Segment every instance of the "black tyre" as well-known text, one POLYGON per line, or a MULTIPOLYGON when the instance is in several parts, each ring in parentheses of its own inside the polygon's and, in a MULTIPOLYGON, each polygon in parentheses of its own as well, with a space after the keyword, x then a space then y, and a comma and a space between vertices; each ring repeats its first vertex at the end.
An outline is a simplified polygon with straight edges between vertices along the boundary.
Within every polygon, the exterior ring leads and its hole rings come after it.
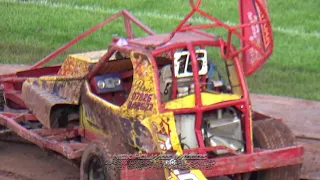
MULTIPOLYGON (((279 120, 267 119, 263 120, 253 121, 253 136, 254 146, 259 148, 266 149, 273 149, 282 148, 290 146, 296 145, 296 139, 291 131, 284 123, 279 120)), ((252 174, 250 179, 253 180, 257 179, 258 180, 299 180, 300 174, 300 170, 302 165, 298 164, 299 165, 294 165, 276 168, 260 171, 252 174)))
POLYGON ((120 169, 115 166, 115 165, 120 162, 115 162, 113 161, 113 157, 109 151, 108 148, 107 143, 99 141, 94 141, 88 145, 82 156, 80 170, 80 179, 83 180, 120 180, 120 169))

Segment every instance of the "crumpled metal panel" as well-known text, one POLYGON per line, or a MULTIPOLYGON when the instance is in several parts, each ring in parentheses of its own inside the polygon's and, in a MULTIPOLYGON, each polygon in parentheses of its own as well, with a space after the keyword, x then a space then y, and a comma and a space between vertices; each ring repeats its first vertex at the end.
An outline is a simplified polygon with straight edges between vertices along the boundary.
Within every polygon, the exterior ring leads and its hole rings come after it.
POLYGON ((56 96, 65 100, 73 104, 78 104, 80 96, 80 89, 83 82, 82 78, 76 77, 70 77, 50 76, 43 76, 45 77, 35 78, 30 78, 26 81, 41 89, 46 91, 52 95, 56 96))
POLYGON ((79 102, 80 92, 80 88, 82 81, 78 80, 70 81, 50 81, 42 80, 34 78, 31 78, 23 83, 22 92, 22 98, 24 102, 28 108, 45 127, 51 128, 50 115, 51 109, 54 105, 61 104, 73 104, 77 105, 79 102))
MULTIPOLYGON (((83 89, 84 91, 81 100, 81 118, 84 126, 88 129, 98 134, 103 134, 106 138, 110 137, 114 138, 117 128, 113 125, 113 121, 118 119, 123 126, 124 133, 125 133, 130 145, 141 150, 145 148, 144 145, 151 143, 151 136, 147 128, 143 125, 142 121, 151 116, 154 119, 168 119, 167 115, 162 117, 158 109, 158 101, 156 97, 156 91, 153 66, 152 62, 146 54, 132 51, 131 54, 131 60, 134 70, 133 84, 127 100, 122 106, 116 106, 93 94, 89 91, 88 83, 84 83, 83 89)), ((172 113, 170 117, 173 117, 172 113)))

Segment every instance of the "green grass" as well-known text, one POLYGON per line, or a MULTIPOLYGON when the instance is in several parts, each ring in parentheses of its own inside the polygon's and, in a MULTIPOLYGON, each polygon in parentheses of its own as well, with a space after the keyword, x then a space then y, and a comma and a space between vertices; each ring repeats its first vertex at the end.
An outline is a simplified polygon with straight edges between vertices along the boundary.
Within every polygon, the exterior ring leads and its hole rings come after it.
MULTIPOLYGON (((32 64, 39 60, 77 35, 111 15, 113 11, 127 9, 139 19, 158 33, 171 31, 179 23, 179 19, 173 17, 184 16, 190 9, 186 0, 163 1, 145 0, 47 0, 58 7, 53 7, 42 4, 37 1, 12 1, 0 0, 0 63, 21 63, 32 64), (171 19, 163 19, 149 14, 170 15, 171 19)), ((275 45, 274 52, 270 59, 265 65, 260 72, 248 78, 248 84, 251 92, 290 96, 308 99, 320 100, 320 53, 319 49, 320 45, 320 15, 318 11, 320 4, 320 0, 308 0, 302 1, 298 0, 286 1, 269 0, 268 5, 274 29, 275 45)), ((103 28, 91 36, 85 39, 71 49, 67 53, 86 51, 106 48, 112 34, 124 35, 123 21, 119 20, 103 28)), ((237 0, 224 1, 220 0, 203 0, 203 9, 219 18, 233 22, 237 22, 237 0)), ((60 61, 65 57, 66 53, 57 58, 55 62, 60 61)))

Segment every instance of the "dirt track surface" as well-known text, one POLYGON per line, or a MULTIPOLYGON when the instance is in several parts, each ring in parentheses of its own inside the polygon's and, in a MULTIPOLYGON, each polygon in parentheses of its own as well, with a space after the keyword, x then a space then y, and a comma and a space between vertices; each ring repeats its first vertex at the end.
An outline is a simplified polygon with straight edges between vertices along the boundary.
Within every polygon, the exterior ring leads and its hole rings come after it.
POLYGON ((75 180, 79 179, 79 169, 65 161, 49 155, 38 147, 32 145, 3 142, 0 142, 0 161, 1 159, 0 168, 0 180, 43 180, 45 179, 50 180, 75 180))
MULTIPOLYGON (((314 172, 314 176, 320 177, 320 169, 315 169, 320 166, 320 141, 311 140, 314 138, 320 138, 320 102, 316 101, 309 101, 291 98, 266 95, 261 95, 251 94, 253 109, 276 117, 282 117, 286 123, 293 131, 298 136, 306 135, 307 138, 300 137, 298 141, 300 144, 305 146, 306 152, 303 169, 304 173, 314 172)), ((41 180, 45 179, 52 180, 73 180, 79 178, 79 169, 72 165, 53 156, 49 156, 38 147, 31 145, 2 142, 0 140, 0 180, 41 180)), ((23 68, 28 66, 18 65, 16 66, 0 65, 0 74, 7 73, 23 68)))

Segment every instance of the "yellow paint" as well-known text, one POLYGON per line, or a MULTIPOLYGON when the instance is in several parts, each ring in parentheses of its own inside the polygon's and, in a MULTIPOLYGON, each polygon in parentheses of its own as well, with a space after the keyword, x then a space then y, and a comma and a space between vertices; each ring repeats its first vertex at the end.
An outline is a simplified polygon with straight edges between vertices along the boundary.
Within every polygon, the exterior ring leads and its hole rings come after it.
POLYGON ((71 54, 70 57, 72 57, 78 60, 79 60, 90 63, 97 63, 101 57, 107 53, 107 50, 101 50, 99 51, 95 51, 83 53, 71 54))
MULTIPOLYGON (((130 120, 133 128, 134 121, 141 121, 148 117, 159 114, 158 109, 158 102, 156 96, 155 81, 153 75, 153 68, 151 64, 149 59, 134 58, 134 54, 137 52, 131 52, 130 56, 135 72, 142 70, 140 74, 138 73, 134 74, 133 86, 128 97, 126 102, 120 107, 109 102, 105 100, 90 92, 89 88, 89 84, 85 81, 85 91, 86 91, 85 95, 89 98, 98 103, 102 106, 111 110, 115 114, 120 117, 130 120), (147 111, 139 109, 135 109, 131 106, 133 103, 144 104, 148 103, 152 108, 147 111), (137 97, 137 93, 144 96, 141 98, 137 97), (150 98, 150 102, 144 102, 144 100, 150 98), (146 65, 141 69, 141 64, 146 65), (147 96, 149 98, 143 98, 147 96), (144 64, 142 63, 147 62, 144 64)), ((88 119, 83 117, 84 118, 80 120, 92 131, 99 134, 103 133, 98 130, 90 125, 88 119)), ((131 135, 131 139, 134 140, 134 144, 132 146, 142 151, 142 147, 138 146, 135 141, 135 138, 137 138, 137 134, 132 127, 131 135)), ((85 57, 85 56, 80 54, 74 57, 82 56, 85 57)), ((138 54, 145 55, 140 53, 138 54)))
POLYGON ((180 142, 178 136, 175 123, 174 116, 172 112, 171 112, 160 114, 146 118, 141 122, 150 131, 154 141, 153 142, 156 146, 158 150, 158 152, 166 152, 166 150, 161 149, 159 145, 159 144, 164 142, 166 140, 159 136, 159 134, 166 135, 170 140, 172 147, 173 150, 177 151, 178 155, 183 153, 180 142), (170 132, 170 137, 169 135, 170 132))
POLYGON ((42 76, 38 78, 40 79, 38 80, 53 81, 68 81, 77 80, 81 80, 84 78, 81 76, 42 76))
POLYGON ((95 51, 83 53, 73 54, 69 55, 64 62, 61 67, 58 73, 58 75, 67 76, 78 76, 82 77, 88 73, 89 71, 89 67, 97 63, 102 56, 107 53, 107 50, 102 50, 100 51, 95 51))
POLYGON ((153 73, 153 67, 150 62, 150 59, 143 59, 142 56, 149 57, 145 54, 132 51, 130 54, 130 58, 133 65, 134 70, 132 88, 127 100, 121 108, 121 115, 128 118, 133 117, 140 117, 140 121, 146 117, 155 115, 159 114, 158 107, 158 103, 156 95, 155 80, 153 73), (147 103, 152 105, 152 108, 147 110, 135 109, 129 106, 136 103, 140 103, 145 104, 147 103), (141 97, 137 98, 137 92, 140 95, 150 96, 146 99, 149 100, 150 97, 150 101, 145 101, 145 98, 139 99, 141 97), (135 53, 141 55, 137 58, 133 57, 135 53))
POLYGON ((253 129, 252 124, 252 108, 250 104, 249 107, 249 118, 250 126, 250 130, 249 134, 250 134, 251 145, 251 149, 252 151, 254 147, 253 146, 253 132, 252 127, 253 129))
POLYGON ((49 93, 54 94, 59 97, 64 99, 69 104, 78 104, 79 102, 80 92, 80 88, 83 82, 84 81, 80 78, 76 77, 71 78, 71 77, 48 76, 47 76, 42 76, 44 77, 36 78, 28 78, 26 82, 24 83, 29 83, 39 87, 40 88, 45 90, 49 93))
POLYGON ((80 107, 80 117, 81 123, 80 123, 81 125, 80 126, 90 131, 95 133, 96 135, 100 135, 100 136, 108 138, 112 137, 112 135, 107 134, 100 129, 94 127, 92 124, 96 124, 98 126, 95 122, 95 121, 92 120, 91 117, 87 116, 86 114, 86 110, 84 106, 82 104, 80 107))
MULTIPOLYGON (((214 93, 202 92, 201 95, 202 102, 203 106, 206 106, 222 102, 234 100, 237 100, 241 98, 242 97, 234 94, 214 93)), ((173 109, 190 108, 194 108, 195 106, 195 95, 193 94, 187 96, 170 101, 165 104, 165 108, 168 109, 173 109)))
MULTIPOLYGON (((112 137, 112 135, 108 134, 100 129, 95 127, 94 127, 93 123, 94 125, 96 121, 90 118, 92 118, 93 117, 88 117, 85 112, 86 110, 84 106, 85 105, 81 105, 80 112, 80 119, 81 123, 80 124, 87 129, 96 134, 100 135, 104 137, 112 137)), ((88 82, 85 82, 85 94, 82 95, 85 95, 90 99, 94 101, 107 109, 111 110, 111 111, 117 115, 119 115, 119 107, 102 99, 91 92, 90 91, 88 82)), ((98 126, 100 125, 95 124, 98 126)), ((87 111, 89 111, 88 109, 87 111)))
MULTIPOLYGON (((147 55, 142 53, 131 52, 130 56, 133 66, 135 74, 133 76, 133 83, 132 88, 125 103, 120 107, 108 102, 89 91, 89 84, 85 81, 85 96, 98 103, 102 106, 111 110, 114 114, 130 121, 131 126, 131 130, 130 132, 133 143, 131 145, 141 151, 144 149, 135 142, 135 138, 139 138, 133 124, 138 120, 150 132, 141 132, 145 134, 149 133, 148 137, 152 137, 151 143, 152 143, 154 149, 161 153, 165 153, 168 151, 160 148, 160 143, 165 143, 166 137, 169 138, 173 149, 177 155, 182 155, 183 152, 177 132, 175 123, 174 114, 171 112, 161 114, 159 113, 158 102, 156 95, 155 80, 153 72, 153 68, 147 55), (141 109, 142 106, 147 109, 141 109)), ((241 97, 234 95, 202 93, 203 103, 207 105, 224 101, 238 99, 241 97)), ((94 120, 87 116, 85 112, 85 106, 81 106, 81 124, 94 133, 107 137, 111 137, 99 129, 94 127, 94 120)), ((179 103, 187 107, 194 107, 194 95, 189 97, 182 98, 168 103, 172 104, 167 104, 166 108, 176 108, 179 103)), ((200 170, 190 169, 193 174, 200 180, 206 179, 200 170)), ((164 169, 167 178, 169 180, 171 169, 164 169)), ((174 175, 170 179, 177 179, 174 175)))
MULTIPOLYGON (((100 58, 104 56, 107 52, 107 50, 101 50, 99 51, 95 51, 83 53, 72 54, 67 57, 61 67, 58 73, 58 75, 69 76, 78 76, 82 77, 86 75, 89 71, 89 67, 99 62, 100 58)), ((115 55, 111 56, 109 60, 116 60, 115 55)))
POLYGON ((173 149, 173 150, 177 151, 177 154, 183 154, 183 152, 180 142, 179 137, 177 133, 176 125, 173 113, 168 113, 167 117, 170 131, 170 139, 173 149))
POLYGON ((62 65, 58 73, 58 75, 65 76, 84 76, 89 72, 89 68, 90 66, 95 64, 96 62, 97 61, 88 62, 90 61, 85 61, 81 59, 78 59, 78 58, 71 55, 69 55, 62 65))
MULTIPOLYGON (((153 143, 154 143, 160 153, 166 153, 167 151, 160 148, 159 143, 163 143, 164 139, 162 139, 159 135, 159 134, 163 134, 167 135, 170 139, 170 140, 172 147, 173 151, 174 149, 176 155, 183 155, 183 151, 181 147, 180 141, 178 136, 175 123, 174 116, 172 112, 167 112, 169 113, 158 114, 160 115, 150 117, 143 120, 142 123, 145 126, 150 130, 154 141, 153 143), (170 137, 169 135, 170 132, 170 137)), ((177 176, 172 173, 173 169, 164 169, 165 175, 166 176, 168 180, 178 180, 177 176)), ((190 172, 194 175, 200 180, 206 180, 205 176, 204 176, 200 170, 194 169, 190 169, 190 172)), ((157 161, 153 162, 157 164, 157 161)))

